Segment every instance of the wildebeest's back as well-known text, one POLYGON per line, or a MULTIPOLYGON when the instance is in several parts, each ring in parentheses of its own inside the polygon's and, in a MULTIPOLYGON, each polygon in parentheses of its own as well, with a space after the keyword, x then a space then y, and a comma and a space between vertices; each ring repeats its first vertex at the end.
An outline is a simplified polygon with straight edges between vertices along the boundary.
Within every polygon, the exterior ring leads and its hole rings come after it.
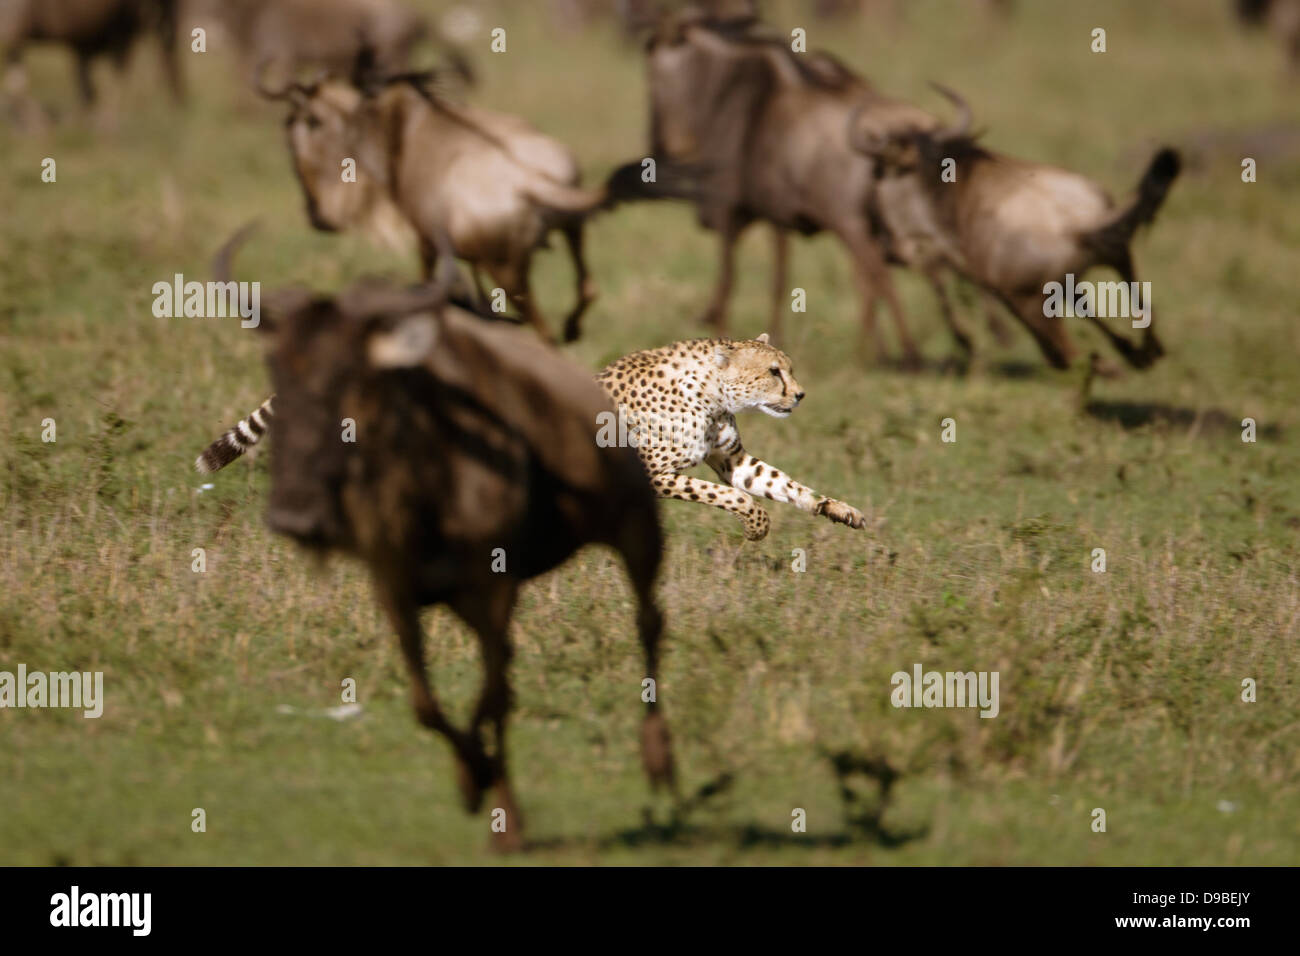
POLYGON ((77 46, 111 46, 123 39, 120 34, 128 35, 138 27, 141 4, 138 0, 5 0, 0 5, 0 42, 8 43, 24 34, 35 40, 62 40, 77 46))
POLYGON ((643 512, 653 528, 656 502, 647 477, 633 449, 597 446, 598 415, 614 408, 590 375, 517 329, 490 325, 450 307, 444 313, 436 346, 423 367, 386 375, 386 387, 359 397, 358 433, 373 445, 364 480, 349 483, 345 499, 363 551, 404 552, 423 568, 419 578, 427 598, 464 586, 503 557, 506 574, 524 579, 557 566, 587 540, 613 542, 630 512, 643 512))

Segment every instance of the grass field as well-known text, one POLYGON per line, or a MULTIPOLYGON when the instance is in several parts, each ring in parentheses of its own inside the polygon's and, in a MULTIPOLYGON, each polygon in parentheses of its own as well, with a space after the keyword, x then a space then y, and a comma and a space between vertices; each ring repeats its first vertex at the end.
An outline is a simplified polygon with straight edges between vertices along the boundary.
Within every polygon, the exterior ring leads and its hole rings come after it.
MULTIPOLYGON (((956 0, 915 0, 877 22, 821 25, 794 3, 769 3, 774 25, 808 27, 810 45, 835 51, 888 91, 941 110, 928 79, 965 93, 997 149, 1078 169, 1126 196, 1155 146, 1215 134, 1224 146, 1191 165, 1135 248, 1141 277, 1152 281, 1165 361, 1081 392, 1082 370, 1049 372, 1023 330, 1006 350, 981 329, 982 365, 963 377, 944 364, 953 350, 929 292, 913 274, 896 275, 928 368, 913 374, 863 360, 847 259, 830 239, 795 242, 791 283, 808 290, 808 314, 788 317, 785 346, 809 395, 792 419, 742 418, 746 447, 817 489, 861 507, 872 523, 859 533, 774 504, 769 538, 749 545, 729 515, 676 501, 660 508, 669 539, 661 593, 669 634, 660 688, 690 806, 677 819, 647 788, 637 755, 641 668, 628 585, 608 553, 592 550, 526 588, 515 623, 512 771, 534 848, 511 863, 1294 864, 1300 861, 1300 322, 1300 156, 1260 152, 1258 183, 1240 181, 1241 136, 1300 117, 1275 44, 1239 30, 1220 0, 1024 2, 1006 24, 956 0), (1000 673, 1000 713, 891 707, 891 673, 925 669, 1000 673), (1088 51, 1095 26, 1108 30, 1108 53, 1088 51), (939 440, 943 418, 956 420, 957 442, 939 440), (1244 417, 1258 422, 1258 442, 1242 442, 1244 417), (807 811, 807 833, 791 832, 793 809, 807 811), (1093 548, 1106 549, 1106 573, 1091 571, 1093 548), (794 549, 807 551, 807 572, 792 571, 794 549), (1244 679, 1257 682, 1257 702, 1241 700, 1244 679), (1093 808, 1106 810, 1106 832, 1093 832, 1093 808)), ((414 278, 417 266, 354 237, 311 232, 282 142, 280 110, 243 93, 234 63, 219 50, 187 57, 194 103, 183 112, 165 103, 154 51, 139 50, 111 132, 78 115, 68 58, 53 50, 28 56, 38 95, 65 114, 47 136, 0 130, 0 669, 104 671, 103 718, 59 710, 0 710, 0 864, 424 864, 488 862, 488 816, 461 812, 447 748, 414 723, 396 643, 354 564, 315 565, 263 527, 267 458, 229 468, 202 494, 193 456, 268 391, 258 338, 232 320, 153 317, 151 285, 178 272, 203 280, 212 251, 241 223, 260 216, 264 227, 240 260, 240 277, 334 289, 367 272, 414 278), (352 677, 364 712, 345 722, 324 718, 352 677), (57 160, 57 183, 40 182, 42 158, 57 160), (57 442, 41 441, 43 419, 56 419, 57 442), (193 809, 206 810, 206 833, 191 832, 193 809), (206 549, 206 572, 192 572, 192 549, 206 549)), ((484 24, 508 27, 508 53, 472 49, 482 80, 474 100, 519 113, 575 148, 591 182, 646 148, 641 54, 607 27, 558 34, 523 3, 486 8, 484 24)), ((591 223, 589 249, 601 296, 571 357, 593 370, 622 353, 703 334, 695 322, 715 273, 715 243, 684 206, 626 207, 591 223)), ((448 611, 426 616, 435 685, 462 715, 478 686, 476 643, 448 611)), ((758 229, 742 243, 734 331, 755 336, 766 325, 770 248, 758 229)), ((542 305, 555 326, 572 296, 566 257, 551 251, 536 266, 542 305)), ((1070 330, 1086 350, 1107 346, 1078 323, 1070 330)))

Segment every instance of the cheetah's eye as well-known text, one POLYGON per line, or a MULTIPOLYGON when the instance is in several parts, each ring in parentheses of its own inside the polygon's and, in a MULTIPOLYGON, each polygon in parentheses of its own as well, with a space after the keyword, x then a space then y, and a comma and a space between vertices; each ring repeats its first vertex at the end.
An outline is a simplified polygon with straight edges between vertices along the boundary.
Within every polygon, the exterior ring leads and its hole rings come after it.
POLYGON ((779 378, 782 376, 778 367, 772 367, 770 370, 771 373, 779 378))

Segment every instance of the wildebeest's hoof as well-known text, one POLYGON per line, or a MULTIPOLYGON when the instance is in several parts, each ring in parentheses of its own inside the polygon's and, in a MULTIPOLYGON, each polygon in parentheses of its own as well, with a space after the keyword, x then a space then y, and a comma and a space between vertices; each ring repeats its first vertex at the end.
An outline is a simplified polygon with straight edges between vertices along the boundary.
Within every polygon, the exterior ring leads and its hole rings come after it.
POLYGON ((456 768, 458 788, 460 792, 463 806, 468 813, 473 814, 477 813, 482 804, 482 790, 475 781, 473 772, 463 761, 457 761, 456 768))
POLYGON ((524 847, 522 815, 518 809, 508 784, 504 778, 497 782, 494 793, 494 806, 491 813, 493 830, 491 834, 490 847, 494 852, 509 853, 522 851, 524 847))
POLYGON ((919 353, 914 350, 905 350, 899 362, 901 369, 908 371, 917 371, 921 370, 923 366, 923 362, 919 353))
POLYGON ((481 808, 484 791, 493 783, 492 769, 485 756, 470 762, 463 759, 456 759, 457 784, 460 791, 463 805, 468 813, 475 814, 481 808))
POLYGON ((508 831, 497 833, 493 833, 489 842, 489 848, 493 853, 508 854, 522 852, 525 848, 522 834, 516 831, 508 831))
POLYGON ((648 778, 653 788, 665 785, 671 788, 675 781, 675 771, 671 748, 671 740, 667 725, 661 713, 655 711, 648 714, 643 722, 641 736, 643 764, 648 778))
POLYGON ((1135 367, 1143 369, 1151 367, 1165 352, 1158 339, 1153 336, 1147 336, 1143 341, 1134 358, 1135 367))

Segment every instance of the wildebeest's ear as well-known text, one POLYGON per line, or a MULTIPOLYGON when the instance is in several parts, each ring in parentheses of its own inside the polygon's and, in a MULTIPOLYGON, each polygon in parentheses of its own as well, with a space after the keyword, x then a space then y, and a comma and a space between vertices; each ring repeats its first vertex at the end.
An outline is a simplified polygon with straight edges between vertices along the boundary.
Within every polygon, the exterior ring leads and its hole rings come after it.
POLYGON ((932 136, 937 143, 961 138, 968 135, 971 127, 972 119, 972 110, 964 98, 949 88, 940 84, 932 82, 931 86, 953 104, 957 111, 958 119, 954 125, 933 131, 932 136))
POLYGON ((412 367, 423 363, 435 346, 439 331, 436 318, 429 312, 421 312, 406 316, 391 330, 374 332, 370 337, 366 348, 370 365, 375 368, 395 368, 412 367))
POLYGON ((264 333, 275 333, 290 316, 311 306, 316 297, 311 290, 301 287, 289 287, 272 290, 260 296, 260 302, 257 329, 264 333))
POLYGON ((756 337, 755 341, 765 345, 769 344, 769 334, 765 332, 756 337))

